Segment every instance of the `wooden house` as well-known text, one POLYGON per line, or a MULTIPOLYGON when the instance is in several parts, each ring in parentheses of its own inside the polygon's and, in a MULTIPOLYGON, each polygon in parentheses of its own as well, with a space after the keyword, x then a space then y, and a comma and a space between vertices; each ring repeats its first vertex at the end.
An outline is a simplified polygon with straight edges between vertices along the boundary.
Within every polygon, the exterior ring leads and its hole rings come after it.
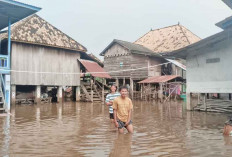
MULTIPOLYGON (((35 14, 14 24, 11 30, 11 62, 11 82, 10 80, 11 88, 12 102, 14 103, 17 98, 17 93, 18 89, 25 89, 26 87, 35 91, 34 98, 35 101, 40 101, 41 95, 41 87, 56 87, 58 94, 57 92, 58 102, 62 97, 62 87, 68 86, 70 87, 74 87, 79 91, 80 83, 80 65, 78 61, 80 58, 81 54, 85 53, 87 49, 79 43, 67 35, 56 28, 40 17, 35 14)), ((8 37, 6 33, 0 34, 1 42, 1 54, 6 54, 5 50, 7 46, 6 42, 8 37)))

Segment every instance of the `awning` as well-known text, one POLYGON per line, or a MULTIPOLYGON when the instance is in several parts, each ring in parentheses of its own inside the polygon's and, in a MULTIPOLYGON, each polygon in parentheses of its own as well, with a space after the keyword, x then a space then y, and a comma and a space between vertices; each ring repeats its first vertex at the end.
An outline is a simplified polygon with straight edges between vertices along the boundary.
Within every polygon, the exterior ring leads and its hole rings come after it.
POLYGON ((151 77, 137 83, 163 83, 167 82, 176 78, 182 78, 180 76, 174 75, 165 75, 161 76, 157 76, 151 77))
POLYGON ((88 73, 89 73, 94 77, 107 78, 111 78, 111 77, 108 73, 104 71, 104 69, 95 62, 87 60, 79 59, 78 59, 81 64, 85 67, 88 73))
POLYGON ((41 8, 36 7, 31 5, 26 4, 11 0, 0 0, 0 30, 8 26, 8 18, 12 19, 11 20, 11 24, 12 24, 26 17, 35 13, 41 9, 41 8))

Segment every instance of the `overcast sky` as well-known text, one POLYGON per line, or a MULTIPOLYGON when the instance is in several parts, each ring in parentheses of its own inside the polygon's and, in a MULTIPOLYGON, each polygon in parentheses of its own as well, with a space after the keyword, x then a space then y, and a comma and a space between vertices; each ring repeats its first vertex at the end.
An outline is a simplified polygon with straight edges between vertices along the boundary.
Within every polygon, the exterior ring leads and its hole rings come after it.
POLYGON ((203 38, 207 37, 221 31, 221 29, 216 27, 215 23, 219 22, 227 17, 232 15, 232 10, 220 0, 18 0, 18 1, 34 5, 42 8, 38 15, 80 43, 88 49, 88 53, 93 53, 99 57, 99 53, 114 39, 119 39, 133 42, 151 29, 155 29, 177 24, 178 22, 200 37, 203 38))

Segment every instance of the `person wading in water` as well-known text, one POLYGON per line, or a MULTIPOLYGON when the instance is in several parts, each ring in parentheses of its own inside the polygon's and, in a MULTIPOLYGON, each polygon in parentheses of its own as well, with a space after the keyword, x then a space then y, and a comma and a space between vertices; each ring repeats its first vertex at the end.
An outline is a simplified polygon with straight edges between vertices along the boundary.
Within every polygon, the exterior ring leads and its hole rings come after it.
POLYGON ((131 116, 133 107, 131 99, 127 97, 128 91, 127 87, 125 86, 123 86, 119 89, 121 96, 114 99, 113 103, 114 117, 115 127, 117 127, 119 131, 119 133, 123 133, 123 128, 125 127, 129 133, 133 133, 133 127, 131 119, 131 116))
POLYGON ((112 123, 114 122, 114 118, 112 104, 113 106, 113 101, 115 98, 120 96, 120 93, 116 92, 117 90, 117 86, 113 85, 112 85, 110 89, 111 91, 111 93, 107 94, 106 99, 105 101, 107 106, 109 106, 109 116, 112 123))

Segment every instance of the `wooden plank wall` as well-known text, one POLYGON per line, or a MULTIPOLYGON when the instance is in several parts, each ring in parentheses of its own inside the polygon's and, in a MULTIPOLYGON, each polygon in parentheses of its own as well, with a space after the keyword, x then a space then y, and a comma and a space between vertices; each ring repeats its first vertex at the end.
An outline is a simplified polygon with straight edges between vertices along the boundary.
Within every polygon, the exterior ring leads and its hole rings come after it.
MULTIPOLYGON (((135 69, 144 67, 148 67, 148 65, 149 57, 144 55, 131 54, 131 52, 127 49, 118 44, 114 44, 111 48, 109 48, 105 54, 104 59, 104 68, 107 72, 124 70, 129 69, 135 69), (123 66, 121 67, 120 68, 120 63, 123 63, 123 66)), ((148 69, 139 69, 139 70, 123 72, 114 73, 110 73, 110 75, 114 78, 126 78, 139 79, 143 79, 148 77, 148 69)))
MULTIPOLYGON (((80 66, 77 60, 81 55, 77 52, 61 49, 41 46, 21 43, 12 42, 12 55, 11 70, 23 71, 44 72, 70 73, 80 73, 80 66)), ((46 73, 41 74, 39 73, 12 72, 11 77, 11 84, 18 85, 39 85, 60 86, 64 85, 69 86, 76 86, 80 85, 80 77, 78 74, 72 75, 66 75, 46 73)))

